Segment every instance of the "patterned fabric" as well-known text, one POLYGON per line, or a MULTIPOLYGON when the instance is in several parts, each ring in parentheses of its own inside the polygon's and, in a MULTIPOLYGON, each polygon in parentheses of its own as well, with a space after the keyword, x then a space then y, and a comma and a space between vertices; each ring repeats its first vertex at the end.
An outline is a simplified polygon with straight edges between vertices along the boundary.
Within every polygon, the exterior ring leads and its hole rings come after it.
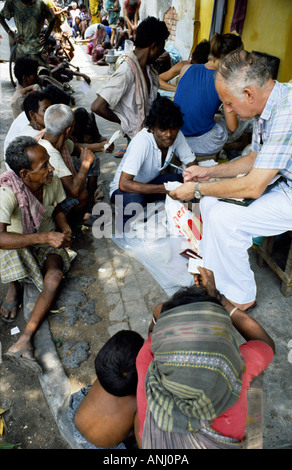
POLYGON ((263 374, 255 378, 247 392, 248 412, 244 439, 241 441, 224 436, 213 429, 210 426, 206 425, 197 432, 182 433, 168 432, 159 429, 150 411, 147 411, 143 432, 142 448, 145 449, 263 449, 263 374))
POLYGON ((282 176, 287 179, 287 184, 292 188, 292 85, 287 83, 280 83, 276 81, 265 107, 260 117, 256 118, 254 126, 252 144, 252 151, 259 153, 253 168, 275 169, 279 169, 282 176))
POLYGON ((119 1, 117 6, 118 10, 116 11, 108 11, 113 8, 115 3, 115 0, 107 0, 105 8, 108 13, 108 17, 109 25, 116 25, 117 23, 117 19, 118 19, 120 15, 121 7, 119 1))
POLYGON ((206 427, 197 432, 185 432, 185 433, 161 431, 154 419, 149 409, 147 409, 146 418, 144 426, 143 439, 143 449, 244 449, 244 443, 232 438, 226 437, 218 433, 211 428, 206 426, 206 427))
POLYGON ((18 45, 18 51, 21 55, 30 54, 37 54, 43 51, 44 45, 39 41, 39 36, 42 32, 45 20, 47 20, 50 24, 54 19, 54 15, 46 4, 41 0, 35 0, 35 4, 27 6, 20 0, 6 0, 3 8, 0 13, 7 20, 14 18, 15 23, 18 33, 24 36, 24 42, 18 45))
POLYGON ((3 173, 0 177, 0 186, 7 187, 11 189, 14 193, 17 199, 21 212, 23 233, 32 233, 36 232, 41 222, 44 213, 46 209, 43 206, 36 198, 25 184, 21 178, 16 175, 13 171, 8 171, 3 173))
MULTIPOLYGON (((59 204, 60 207, 62 211, 66 214, 68 214, 73 207, 79 204, 79 200, 70 196, 67 195, 66 199, 59 204)), ((87 174, 87 178, 93 176, 94 176, 98 177, 100 173, 100 160, 98 156, 95 156, 94 162, 92 164, 87 174)), ((74 164, 74 169, 75 175, 78 171, 79 172, 81 164, 81 159, 80 158, 73 163, 73 160, 70 154, 69 155, 68 160, 71 159, 73 166, 74 164)), ((64 157, 63 152, 62 155, 67 167, 71 170, 68 166, 64 157)))
POLYGON ((178 307, 162 313, 159 317, 152 334, 152 350, 154 358, 149 367, 145 381, 146 392, 148 407, 156 423, 162 431, 186 433, 199 430, 205 424, 212 421, 237 402, 240 394, 244 361, 239 351, 231 321, 227 313, 221 306, 208 302, 200 302, 178 307))
POLYGON ((67 272, 70 267, 69 257, 67 252, 64 248, 58 249, 54 248, 48 245, 37 245, 26 248, 28 247, 12 250, 0 250, 0 274, 2 283, 9 283, 17 280, 20 281, 33 282, 40 292, 43 290, 43 276, 41 271, 44 263, 50 254, 56 254, 62 257, 63 263, 63 272, 67 272))
POLYGON ((97 28, 92 41, 93 42, 93 46, 94 48, 100 45, 102 45, 106 38, 107 34, 107 32, 105 26, 102 24, 98 24, 97 28))
POLYGON ((66 145, 64 144, 61 150, 61 154, 64 161, 68 169, 69 169, 73 176, 75 176, 77 172, 76 171, 71 155, 66 145))
POLYGON ((66 215, 69 213, 72 208, 79 204, 79 200, 70 196, 67 195, 66 199, 59 204, 59 206, 62 211, 66 215))

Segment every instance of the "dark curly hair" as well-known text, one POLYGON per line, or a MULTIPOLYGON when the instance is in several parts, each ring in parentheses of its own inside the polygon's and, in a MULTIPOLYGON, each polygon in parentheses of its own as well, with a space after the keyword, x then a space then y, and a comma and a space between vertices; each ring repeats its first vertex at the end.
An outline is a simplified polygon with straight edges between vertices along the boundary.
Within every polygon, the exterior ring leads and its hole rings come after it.
POLYGON ((27 148, 34 147, 39 145, 37 141, 33 138, 29 136, 20 136, 11 141, 6 150, 5 157, 6 162, 13 171, 19 176, 20 170, 25 169, 31 170, 31 163, 27 152, 27 148))
POLYGON ((162 130, 180 128, 183 124, 183 116, 181 112, 180 107, 168 98, 159 96, 153 103, 153 104, 146 119, 146 125, 149 129, 153 129, 156 125, 162 130))
POLYGON ((38 61, 32 58, 27 56, 22 56, 24 57, 20 57, 16 60, 14 68, 14 72, 15 76, 20 84, 22 84, 22 80, 24 76, 27 77, 31 75, 37 75, 38 67, 38 61))
POLYGON ((97 355, 95 361, 95 368, 97 377, 100 383, 105 390, 112 395, 121 397, 129 395, 135 395, 137 386, 138 379, 136 367, 136 358, 139 351, 143 345, 144 341, 141 335, 134 331, 128 330, 121 330, 109 339, 101 349, 97 355))
POLYGON ((164 21, 161 21, 157 18, 149 16, 139 24, 136 31, 135 46, 139 48, 145 48, 151 46, 154 42, 156 45, 163 44, 169 36, 169 32, 167 27, 164 21))

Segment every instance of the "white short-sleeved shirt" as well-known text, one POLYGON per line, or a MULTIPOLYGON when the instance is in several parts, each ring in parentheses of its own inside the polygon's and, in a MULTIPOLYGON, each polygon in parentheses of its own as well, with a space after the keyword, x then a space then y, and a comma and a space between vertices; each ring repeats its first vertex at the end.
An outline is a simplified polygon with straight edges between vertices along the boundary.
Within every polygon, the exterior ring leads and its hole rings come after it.
MULTIPOLYGON (((124 61, 110 78, 107 84, 100 89, 97 93, 99 95, 108 103, 111 110, 117 115, 121 122, 122 131, 132 139, 140 129, 137 129, 137 123, 138 109, 135 94, 135 80, 133 71, 126 61, 124 61)), ((149 66, 146 66, 147 71, 151 85, 148 102, 150 108, 157 95, 157 87, 154 86, 152 80, 149 70, 149 66)))
MULTIPOLYGON (((61 182, 58 177, 54 176, 50 184, 44 185, 43 190, 43 199, 42 204, 46 209, 39 227, 38 232, 47 232, 52 231, 56 228, 52 216, 53 212, 58 204, 64 200, 66 196, 61 182)), ((3 223, 8 224, 7 229, 8 232, 19 233, 23 233, 21 213, 16 196, 11 189, 3 186, 0 186, 0 222, 3 223)))
POLYGON ((90 25, 85 31, 84 35, 84 39, 86 39, 90 38, 95 34, 98 24, 99 23, 97 23, 90 25))
POLYGON ((5 138, 4 143, 4 160, 5 158, 6 150, 10 142, 20 135, 24 135, 20 132, 29 124, 29 122, 24 111, 22 111, 13 121, 5 138))
POLYGON ((161 151, 158 147, 153 133, 151 133, 145 128, 138 133, 130 143, 126 152, 116 172, 114 179, 110 184, 110 195, 119 188, 119 182, 122 171, 131 175, 134 175, 134 180, 143 183, 148 183, 158 176, 162 170, 168 167, 166 162, 171 160, 174 154, 178 157, 181 162, 186 165, 192 162, 196 159, 195 155, 190 148, 184 136, 180 130, 173 145, 169 147, 167 155, 164 163, 162 166, 161 151))
POLYGON ((44 139, 40 139, 39 144, 43 146, 47 151, 50 157, 49 161, 52 166, 53 166, 54 170, 54 175, 59 176, 57 177, 62 178, 68 176, 72 176, 72 174, 66 165, 64 161, 60 152, 56 149, 53 146, 50 142, 44 139))

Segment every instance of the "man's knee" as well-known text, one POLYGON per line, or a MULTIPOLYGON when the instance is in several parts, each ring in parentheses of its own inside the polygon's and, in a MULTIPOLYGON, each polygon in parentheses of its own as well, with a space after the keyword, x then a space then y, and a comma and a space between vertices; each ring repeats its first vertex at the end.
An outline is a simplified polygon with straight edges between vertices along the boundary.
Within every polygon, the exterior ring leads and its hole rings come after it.
POLYGON ((85 189, 78 195, 79 205, 83 205, 82 206, 86 204, 88 200, 88 196, 89 197, 87 189, 85 189))
POLYGON ((60 285, 63 278, 63 272, 61 268, 59 267, 51 267, 46 273, 44 277, 44 289, 45 289, 50 292, 53 293, 57 291, 60 285))

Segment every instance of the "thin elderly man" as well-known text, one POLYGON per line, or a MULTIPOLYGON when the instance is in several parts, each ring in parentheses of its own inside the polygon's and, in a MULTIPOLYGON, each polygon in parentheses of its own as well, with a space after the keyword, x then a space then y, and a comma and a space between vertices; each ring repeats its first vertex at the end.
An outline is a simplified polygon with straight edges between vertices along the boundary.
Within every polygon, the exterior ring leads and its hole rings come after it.
POLYGON ((9 348, 6 356, 37 373, 41 373, 41 368, 34 358, 33 351, 33 338, 50 308, 56 295, 64 274, 70 267, 69 256, 65 248, 70 246, 72 233, 64 214, 58 206, 66 197, 60 180, 53 175, 53 168, 49 162, 49 156, 45 148, 39 145, 36 140, 31 137, 20 136, 9 144, 6 154, 7 162, 11 170, 4 173, 0 176, 0 266, 1 282, 8 283, 8 291, 0 309, 1 319, 7 322, 15 319, 18 306, 21 302, 21 290, 19 281, 33 282, 40 292, 27 325, 16 343, 9 348))
MULTIPOLYGON (((148 17, 140 23, 137 29, 137 33, 135 41, 135 50, 127 54, 125 61, 121 64, 106 84, 98 91, 96 100, 92 104, 91 109, 93 112, 107 120, 120 124, 123 132, 128 141, 131 139, 143 128, 149 108, 157 96, 157 92, 159 87, 159 76, 153 65, 155 61, 164 51, 165 42, 169 35, 169 33, 165 23, 153 17, 148 17)), ((118 156, 123 156, 125 150, 118 156)))
POLYGON ((270 71, 265 60, 252 53, 242 51, 232 53, 223 61, 216 78, 216 90, 227 111, 236 113, 244 121, 255 118, 251 150, 249 154, 227 163, 209 167, 198 167, 188 168, 190 174, 186 175, 184 185, 169 194, 175 199, 190 200, 194 197, 202 199, 200 203, 203 222, 203 254, 204 266, 214 272, 218 289, 235 305, 245 310, 255 306, 256 286, 253 272, 250 267, 248 253, 254 236, 273 236, 292 229, 292 89, 290 84, 280 83, 271 78, 270 71), (250 205, 246 206, 220 201, 219 198, 255 199, 250 205), (212 177, 218 180, 208 182, 212 177))
POLYGON ((37 60, 39 64, 44 66, 50 71, 48 59, 45 50, 45 44, 52 31, 55 22, 55 18, 49 7, 41 0, 6 0, 3 8, 0 13, 0 23, 3 27, 13 42, 18 44, 17 51, 19 56, 29 55, 37 60), (13 17, 17 29, 17 33, 11 30, 6 21, 11 19, 13 17), (44 34, 43 31, 45 20, 49 23, 44 34))
POLYGON ((70 107, 63 104, 57 104, 49 107, 46 111, 44 116, 45 132, 39 143, 45 147, 50 157, 50 162, 54 169, 54 174, 60 178, 66 192, 67 198, 62 204, 62 209, 68 217, 70 223, 83 222, 88 223, 94 203, 94 193, 97 188, 97 182, 100 169, 100 163, 99 159, 90 148, 94 148, 95 152, 103 150, 106 141, 96 144, 75 144, 69 139, 74 127, 74 116, 70 107), (75 163, 71 156, 74 150, 80 151, 80 156, 75 163))

